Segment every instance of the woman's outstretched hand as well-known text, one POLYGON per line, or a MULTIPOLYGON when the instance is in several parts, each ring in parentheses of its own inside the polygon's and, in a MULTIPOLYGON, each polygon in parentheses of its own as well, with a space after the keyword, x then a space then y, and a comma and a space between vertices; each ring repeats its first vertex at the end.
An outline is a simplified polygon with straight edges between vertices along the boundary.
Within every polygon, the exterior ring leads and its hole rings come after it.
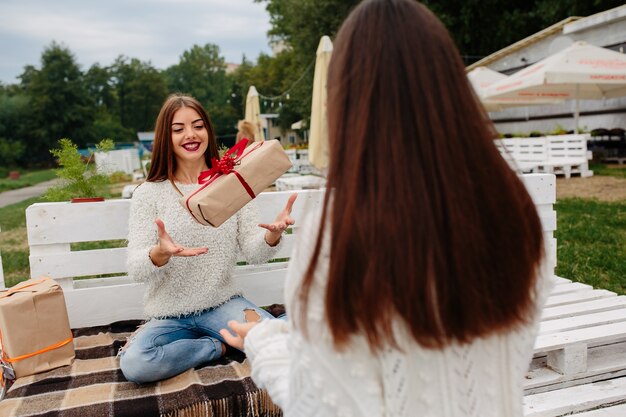
POLYGON ((275 246, 279 241, 283 233, 287 228, 295 223, 295 221, 291 216, 292 207, 297 197, 297 193, 293 193, 289 198, 285 207, 277 216, 274 222, 270 224, 259 224, 259 227, 267 229, 265 237, 266 242, 271 246, 275 246))
POLYGON ((243 323, 233 320, 228 321, 228 325, 232 330, 235 334, 234 336, 229 330, 225 329, 221 329, 220 332, 221 336, 223 337, 227 344, 243 352, 245 338, 250 330, 260 322, 249 322, 243 323))
POLYGON ((158 239, 158 243, 150 250, 149 255, 153 263, 157 266, 162 266, 166 264, 172 256, 180 256, 185 257, 194 256, 206 253, 209 249, 207 247, 189 248, 184 247, 177 244, 166 231, 164 223, 161 219, 158 218, 154 221, 157 227, 158 239))

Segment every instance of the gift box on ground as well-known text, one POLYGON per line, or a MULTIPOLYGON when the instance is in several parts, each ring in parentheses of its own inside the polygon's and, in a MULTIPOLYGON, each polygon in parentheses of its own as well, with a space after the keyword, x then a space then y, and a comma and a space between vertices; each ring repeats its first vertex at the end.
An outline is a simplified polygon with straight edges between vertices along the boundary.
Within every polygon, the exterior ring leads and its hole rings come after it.
POLYGON ((227 152, 219 161, 213 159, 211 170, 207 171, 200 176, 199 181, 202 185, 199 189, 179 200, 185 209, 191 213, 195 220, 204 225, 219 226, 269 186, 293 165, 280 144, 277 140, 254 142, 246 148, 247 140, 243 139, 227 152))
POLYGON ((70 364, 75 356, 72 333, 69 324, 64 296, 60 285, 55 281, 47 277, 22 282, 11 288, 0 292, 0 346, 2 350, 2 360, 12 366, 17 377, 27 376, 70 364))

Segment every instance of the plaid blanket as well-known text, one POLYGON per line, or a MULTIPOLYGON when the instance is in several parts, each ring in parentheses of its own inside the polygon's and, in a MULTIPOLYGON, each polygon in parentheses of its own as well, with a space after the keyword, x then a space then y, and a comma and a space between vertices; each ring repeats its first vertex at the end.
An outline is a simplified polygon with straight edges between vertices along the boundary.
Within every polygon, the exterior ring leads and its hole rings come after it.
POLYGON ((229 348, 225 357, 161 382, 139 386, 126 380, 119 367, 118 351, 140 322, 136 321, 126 321, 104 326, 73 330, 76 358, 72 365, 63 367, 41 374, 18 378, 8 391, 4 400, 0 401, 0 416, 84 417, 89 416, 156 416, 179 417, 212 416, 219 417, 234 416, 267 417, 282 416, 280 409, 272 403, 266 392, 256 387, 250 377, 250 366, 243 353, 229 348))

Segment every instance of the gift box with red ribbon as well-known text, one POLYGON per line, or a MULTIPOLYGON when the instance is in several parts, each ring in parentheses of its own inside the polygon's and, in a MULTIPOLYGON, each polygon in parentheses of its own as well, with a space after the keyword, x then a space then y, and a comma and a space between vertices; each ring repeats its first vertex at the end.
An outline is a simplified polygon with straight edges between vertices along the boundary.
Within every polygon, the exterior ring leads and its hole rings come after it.
POLYGON ((213 159, 211 169, 202 173, 199 178, 200 188, 179 200, 186 210, 201 224, 218 227, 269 186, 293 165, 277 139, 253 143, 246 148, 249 140, 243 139, 234 146, 228 150, 220 160, 213 159))

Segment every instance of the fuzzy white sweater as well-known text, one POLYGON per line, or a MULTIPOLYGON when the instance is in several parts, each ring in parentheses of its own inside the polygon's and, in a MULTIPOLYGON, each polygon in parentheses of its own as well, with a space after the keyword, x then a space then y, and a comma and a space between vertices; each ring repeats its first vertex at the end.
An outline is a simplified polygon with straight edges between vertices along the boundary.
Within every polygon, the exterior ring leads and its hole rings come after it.
MULTIPOLYGON (((288 322, 277 320, 266 320, 251 330, 245 340, 245 352, 252 365, 252 377, 257 385, 267 390, 274 402, 282 408, 285 417, 330 417, 376 417, 380 416, 409 417, 522 417, 523 381, 531 359, 538 326, 538 313, 534 322, 509 333, 495 334, 466 345, 454 344, 442 350, 429 350, 417 345, 403 326, 399 325, 394 328, 402 351, 387 346, 381 354, 372 354, 364 337, 354 337, 349 347, 341 353, 333 348, 329 331, 324 321, 324 302, 329 254, 329 239, 323 245, 321 256, 310 293, 307 324, 312 338, 308 340, 288 322)), ((316 240, 319 221, 319 212, 306 220, 296 248, 292 255, 285 291, 288 312, 297 308, 296 291, 305 272, 316 240)), ((542 305, 552 281, 544 269, 539 280, 541 289, 536 309, 542 305)), ((362 314, 377 314, 374 308, 362 314)))
MULTIPOLYGON (((136 189, 133 194, 129 219, 128 252, 128 275, 135 280, 146 284, 144 309, 147 316, 153 318, 174 317, 196 313, 221 304, 240 292, 232 283, 231 273, 239 251, 248 263, 261 263, 270 259, 280 246, 271 247, 264 241, 265 229, 260 228, 257 209, 253 200, 218 228, 200 225, 178 202, 180 196, 169 181, 157 182, 145 182, 136 189), (154 221, 157 217, 163 220, 167 231, 176 243, 186 247, 209 247, 208 253, 193 257, 172 257, 168 263, 161 267, 156 267, 148 257, 149 250, 157 243, 157 230, 154 221)), ((186 195, 198 188, 197 184, 186 185, 177 183, 178 188, 186 195)))

